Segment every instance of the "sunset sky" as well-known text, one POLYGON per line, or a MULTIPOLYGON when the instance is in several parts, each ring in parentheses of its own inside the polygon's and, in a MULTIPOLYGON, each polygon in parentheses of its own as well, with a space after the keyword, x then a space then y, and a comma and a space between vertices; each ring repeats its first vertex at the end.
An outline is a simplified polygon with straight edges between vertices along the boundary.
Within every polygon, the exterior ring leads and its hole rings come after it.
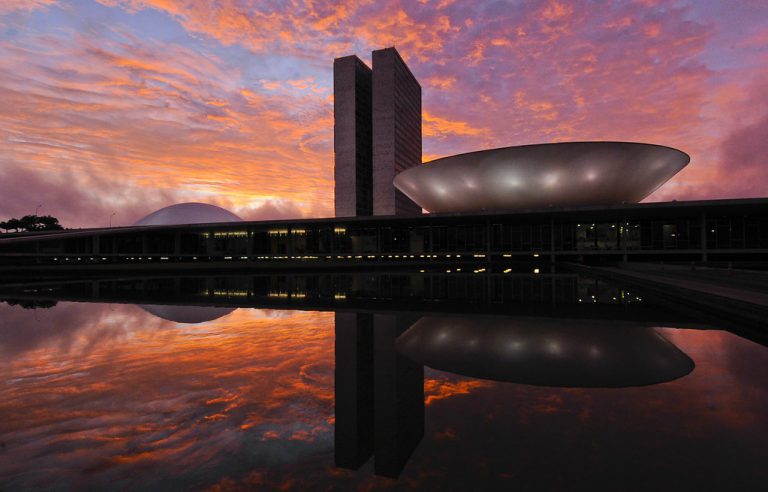
POLYGON ((690 153, 692 164, 647 200, 768 196, 768 3, 764 0, 610 1, 518 1, 470 2, 438 0, 362 2, 217 0, 0 0, 0 219, 35 213, 56 215, 67 227, 106 226, 113 211, 115 225, 127 225, 159 207, 182 201, 214 202, 248 219, 331 216, 333 212, 333 58, 355 53, 369 63, 371 50, 395 45, 423 86, 424 160, 465 151, 530 143, 578 140, 624 140, 666 144, 690 153))

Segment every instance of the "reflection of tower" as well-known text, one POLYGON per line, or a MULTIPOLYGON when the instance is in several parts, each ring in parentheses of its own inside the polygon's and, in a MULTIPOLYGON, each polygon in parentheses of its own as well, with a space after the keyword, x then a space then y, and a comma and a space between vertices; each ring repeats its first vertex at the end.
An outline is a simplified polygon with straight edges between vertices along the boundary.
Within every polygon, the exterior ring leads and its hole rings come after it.
POLYGON ((373 409, 373 315, 365 313, 335 313, 335 462, 338 467, 356 469, 366 462, 373 453, 373 409))
POLYGON ((424 433, 424 411, 423 366, 399 354, 395 348, 395 341, 415 320, 396 315, 374 314, 374 332, 375 444, 375 474, 394 477, 399 475, 424 433))
POLYGON ((395 349, 395 339, 415 321, 398 315, 375 315, 359 313, 336 313, 336 375, 335 457, 337 467, 357 469, 373 454, 375 474, 394 477, 399 475, 424 433, 424 411, 423 366, 400 355, 395 349))

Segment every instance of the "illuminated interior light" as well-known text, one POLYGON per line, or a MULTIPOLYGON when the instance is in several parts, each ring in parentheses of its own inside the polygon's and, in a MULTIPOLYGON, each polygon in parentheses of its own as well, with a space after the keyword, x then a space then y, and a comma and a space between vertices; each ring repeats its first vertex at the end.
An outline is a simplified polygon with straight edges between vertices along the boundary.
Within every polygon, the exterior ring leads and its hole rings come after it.
POLYGON ((508 268, 504 270, 503 273, 509 273, 513 270, 510 268, 508 268))
POLYGON ((334 230, 335 233, 340 234, 346 233, 346 228, 342 227, 335 227, 334 230))
POLYGON ((539 268, 535 268, 533 271, 534 274, 539 274, 540 272, 539 268))
POLYGON ((213 296, 220 297, 247 297, 249 294, 247 290, 213 290, 213 296))
POLYGON ((223 231, 221 232, 216 232, 212 235, 216 238, 239 238, 248 237, 248 231, 223 231))

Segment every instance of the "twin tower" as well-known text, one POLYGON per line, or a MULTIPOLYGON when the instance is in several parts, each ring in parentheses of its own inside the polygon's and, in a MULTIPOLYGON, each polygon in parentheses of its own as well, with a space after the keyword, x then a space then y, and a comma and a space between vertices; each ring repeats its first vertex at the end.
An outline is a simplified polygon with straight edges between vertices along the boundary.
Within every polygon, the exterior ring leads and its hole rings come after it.
POLYGON ((335 216, 340 217, 381 215, 417 215, 422 209, 393 186, 393 178, 401 171, 421 164, 422 150, 421 121, 421 87, 395 48, 372 51, 372 69, 354 55, 334 59, 334 141, 335 163, 335 216))

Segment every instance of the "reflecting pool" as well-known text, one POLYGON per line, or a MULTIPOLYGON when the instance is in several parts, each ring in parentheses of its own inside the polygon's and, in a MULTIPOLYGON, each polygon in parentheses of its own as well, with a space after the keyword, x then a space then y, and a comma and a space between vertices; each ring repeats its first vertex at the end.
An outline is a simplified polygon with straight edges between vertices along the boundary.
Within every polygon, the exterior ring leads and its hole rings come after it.
POLYGON ((768 352, 761 340, 722 329, 710 320, 654 302, 653 296, 573 275, 421 275, 403 274, 313 274, 50 281, 0 286, 0 490, 369 490, 762 490, 768 478, 765 438, 768 434, 768 352))

